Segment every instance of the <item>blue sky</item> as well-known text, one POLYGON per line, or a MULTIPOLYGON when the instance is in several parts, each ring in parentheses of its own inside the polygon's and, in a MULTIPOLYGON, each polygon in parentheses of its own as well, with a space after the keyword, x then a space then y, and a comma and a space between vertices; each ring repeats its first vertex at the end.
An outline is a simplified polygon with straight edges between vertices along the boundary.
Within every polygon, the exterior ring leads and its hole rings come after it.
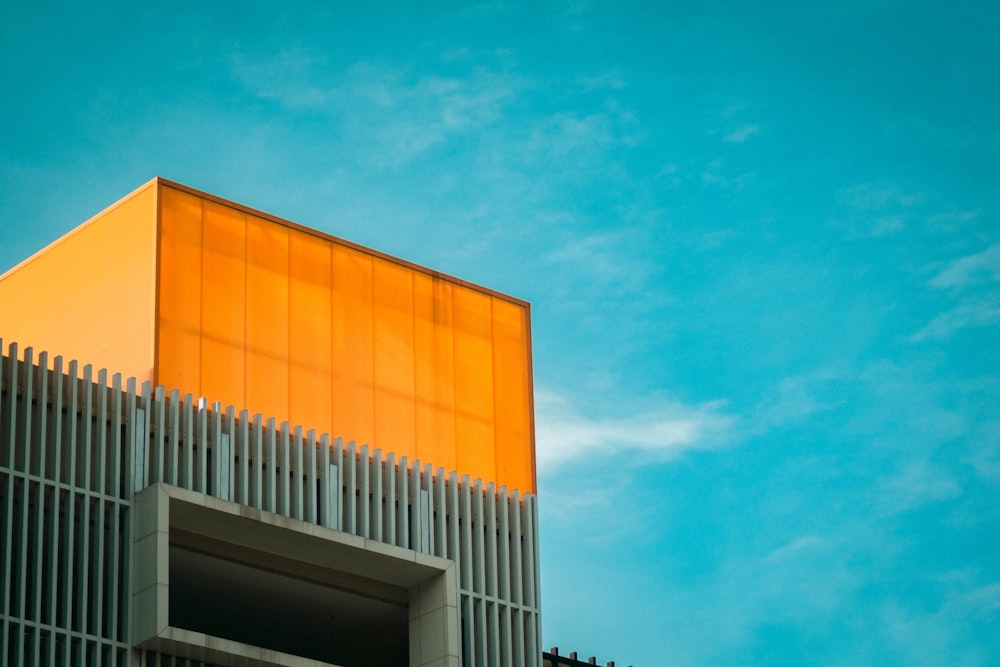
POLYGON ((448 3, 3 3, 0 9, 0 271, 12 265, 157 174, 529 300, 533 314, 545 644, 623 665, 992 665, 1000 663, 1000 205, 1000 12, 995 3, 868 2, 448 3))

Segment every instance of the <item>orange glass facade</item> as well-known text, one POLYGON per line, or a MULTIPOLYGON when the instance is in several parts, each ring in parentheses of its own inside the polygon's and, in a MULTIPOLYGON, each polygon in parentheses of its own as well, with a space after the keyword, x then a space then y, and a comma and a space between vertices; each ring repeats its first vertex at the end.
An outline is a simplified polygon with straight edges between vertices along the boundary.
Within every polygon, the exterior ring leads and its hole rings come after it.
POLYGON ((34 345, 202 397, 358 442, 522 491, 535 492, 529 304, 161 179, 155 179, 122 202, 117 219, 106 212, 86 224, 108 229, 85 238, 79 229, 0 278, 0 331, 34 345), (116 267, 97 283, 79 287, 94 316, 81 327, 59 327, 22 303, 12 318, 5 313, 14 285, 30 288, 44 274, 47 280, 78 281, 88 267, 109 262, 116 267), (134 301, 109 322, 104 309, 130 278, 134 301), (118 236, 140 249, 129 262, 116 264, 118 236), (61 262, 38 263, 63 246, 76 258, 61 270, 61 262), (114 346, 103 344, 113 328, 127 338, 114 346), (10 321, 35 323, 10 332, 10 321), (78 236, 72 249, 66 240, 78 236))

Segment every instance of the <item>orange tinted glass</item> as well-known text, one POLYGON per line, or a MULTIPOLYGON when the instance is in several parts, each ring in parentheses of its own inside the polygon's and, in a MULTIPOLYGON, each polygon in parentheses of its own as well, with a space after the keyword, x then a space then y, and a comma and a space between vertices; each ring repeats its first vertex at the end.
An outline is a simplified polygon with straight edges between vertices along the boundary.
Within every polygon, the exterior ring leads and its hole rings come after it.
POLYGON ((445 468, 525 491, 534 491, 530 358, 527 306, 363 249, 208 197, 162 184, 157 382, 268 416, 445 468))

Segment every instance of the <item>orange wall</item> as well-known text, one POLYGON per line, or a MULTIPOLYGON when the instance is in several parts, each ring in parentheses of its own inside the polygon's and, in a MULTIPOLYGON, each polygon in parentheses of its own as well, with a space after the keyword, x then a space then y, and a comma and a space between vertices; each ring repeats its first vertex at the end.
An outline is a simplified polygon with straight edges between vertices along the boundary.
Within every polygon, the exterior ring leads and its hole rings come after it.
POLYGON ((159 283, 155 382, 284 420, 440 466, 525 491, 535 491, 528 305, 514 300, 167 182, 160 181, 159 283))
POLYGON ((151 181, 12 269, 0 277, 0 337, 53 355, 62 355, 68 361, 73 359, 144 381, 152 379, 155 266, 156 183, 151 181))

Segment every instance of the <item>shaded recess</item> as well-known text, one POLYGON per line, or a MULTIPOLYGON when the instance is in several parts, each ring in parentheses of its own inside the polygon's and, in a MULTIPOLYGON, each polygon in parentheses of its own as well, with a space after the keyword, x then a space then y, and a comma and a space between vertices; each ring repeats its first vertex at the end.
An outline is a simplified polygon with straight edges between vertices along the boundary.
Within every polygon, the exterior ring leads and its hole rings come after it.
POLYGON ((347 667, 397 667, 408 663, 408 609, 405 603, 380 599, 315 581, 232 561, 207 553, 172 545, 170 549, 170 585, 169 618, 172 626, 347 667))

